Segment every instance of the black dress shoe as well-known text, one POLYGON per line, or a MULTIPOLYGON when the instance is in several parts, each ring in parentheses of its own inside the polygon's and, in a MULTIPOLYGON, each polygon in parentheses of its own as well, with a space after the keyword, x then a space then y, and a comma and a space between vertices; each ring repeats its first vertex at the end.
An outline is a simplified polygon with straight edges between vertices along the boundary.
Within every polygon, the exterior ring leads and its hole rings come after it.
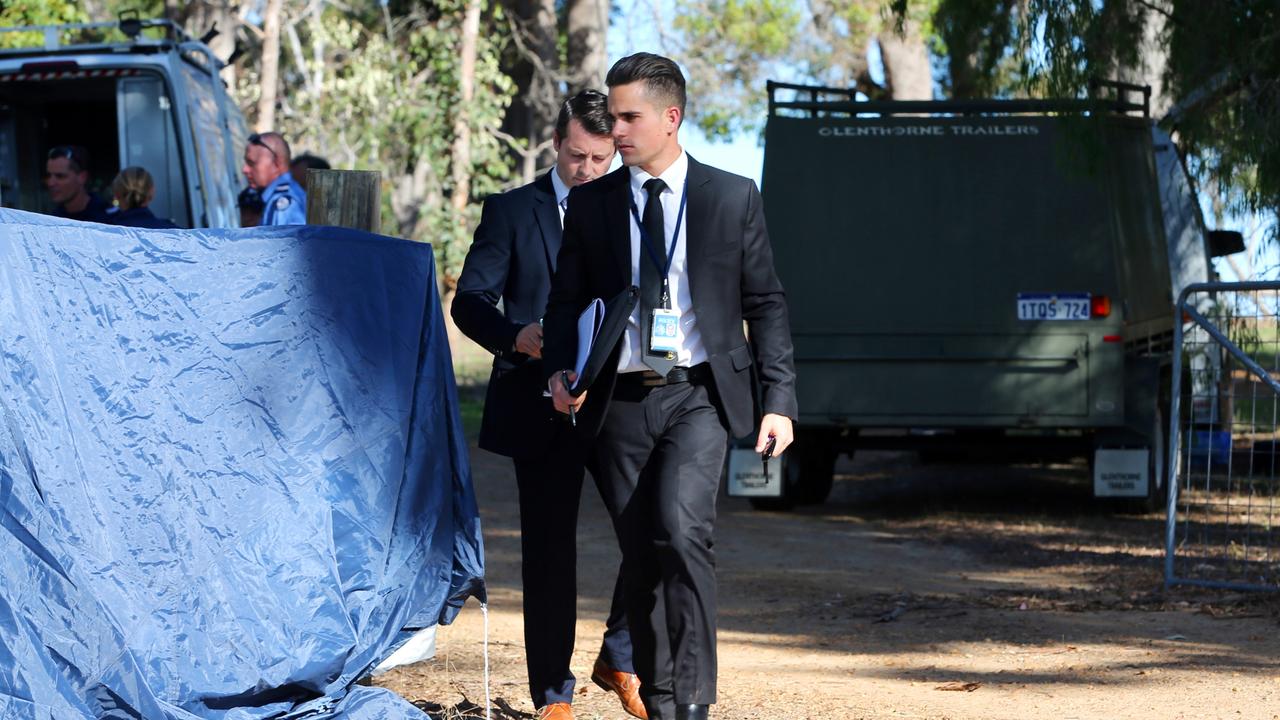
POLYGON ((709 716, 709 705, 701 704, 678 704, 676 707, 676 720, 708 720, 709 716))

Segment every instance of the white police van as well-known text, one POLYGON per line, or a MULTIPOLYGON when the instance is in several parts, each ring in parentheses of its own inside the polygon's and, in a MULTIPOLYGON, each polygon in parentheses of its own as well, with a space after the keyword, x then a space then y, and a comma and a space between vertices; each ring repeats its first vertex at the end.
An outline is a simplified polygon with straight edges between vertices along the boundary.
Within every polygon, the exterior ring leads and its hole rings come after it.
POLYGON ((169 218, 182 227, 234 227, 238 225, 237 196, 244 182, 239 168, 247 134, 243 117, 218 74, 224 63, 202 42, 193 40, 171 21, 125 18, 118 22, 32 27, 0 28, 0 37, 15 38, 33 47, 0 48, 0 206, 47 213, 54 209, 43 184, 49 149, 72 145, 87 148, 90 156, 90 189, 110 201, 109 183, 122 167, 142 166, 156 181, 156 195, 150 207, 157 216, 169 218))

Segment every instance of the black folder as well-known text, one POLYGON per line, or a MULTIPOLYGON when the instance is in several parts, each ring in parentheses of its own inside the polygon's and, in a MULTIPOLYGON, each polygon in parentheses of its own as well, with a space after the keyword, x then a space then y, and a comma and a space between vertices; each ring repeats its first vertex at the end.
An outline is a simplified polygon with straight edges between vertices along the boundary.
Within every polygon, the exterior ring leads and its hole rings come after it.
POLYGON ((569 391, 572 396, 577 397, 587 390, 599 375, 626 328, 628 320, 639 298, 639 287, 631 286, 604 303, 604 315, 594 338, 578 337, 579 347, 584 343, 590 344, 586 361, 575 382, 569 391))

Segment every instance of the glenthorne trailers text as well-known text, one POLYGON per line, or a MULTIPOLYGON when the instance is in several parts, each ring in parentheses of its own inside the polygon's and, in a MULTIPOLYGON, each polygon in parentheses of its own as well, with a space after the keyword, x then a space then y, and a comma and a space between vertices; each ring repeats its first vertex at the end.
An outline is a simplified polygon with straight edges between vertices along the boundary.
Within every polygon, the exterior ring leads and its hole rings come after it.
POLYGON ((891 137, 895 136, 910 137, 932 136, 941 137, 964 136, 1014 136, 1039 135, 1039 128, 1033 125, 957 125, 899 126, 851 125, 834 127, 829 126, 818 128, 818 134, 824 137, 891 137))

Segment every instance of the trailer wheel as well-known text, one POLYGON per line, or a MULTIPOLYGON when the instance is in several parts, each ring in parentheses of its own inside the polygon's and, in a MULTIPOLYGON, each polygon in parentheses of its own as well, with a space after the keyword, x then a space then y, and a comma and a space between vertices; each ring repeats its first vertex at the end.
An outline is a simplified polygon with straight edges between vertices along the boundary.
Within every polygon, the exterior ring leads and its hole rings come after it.
MULTIPOLYGON (((1169 492, 1168 480, 1165 476, 1170 438, 1168 424, 1171 411, 1171 386, 1167 376, 1162 378, 1150 427, 1144 434, 1149 450, 1147 495, 1143 497, 1117 499, 1115 509, 1126 513, 1144 514, 1166 510, 1169 492)), ((1090 475, 1093 471, 1092 455, 1090 461, 1090 475)), ((1188 399, 1184 397, 1184 407, 1188 399)))
POLYGON ((1168 453, 1170 438, 1168 425, 1171 414, 1171 388, 1167 378, 1161 385, 1154 413, 1153 426, 1149 434, 1151 452, 1148 466, 1150 481, 1148 485, 1148 496, 1139 501, 1142 506, 1141 510, 1149 512, 1164 510, 1167 506, 1169 494, 1169 486, 1166 467, 1168 463, 1168 453))

